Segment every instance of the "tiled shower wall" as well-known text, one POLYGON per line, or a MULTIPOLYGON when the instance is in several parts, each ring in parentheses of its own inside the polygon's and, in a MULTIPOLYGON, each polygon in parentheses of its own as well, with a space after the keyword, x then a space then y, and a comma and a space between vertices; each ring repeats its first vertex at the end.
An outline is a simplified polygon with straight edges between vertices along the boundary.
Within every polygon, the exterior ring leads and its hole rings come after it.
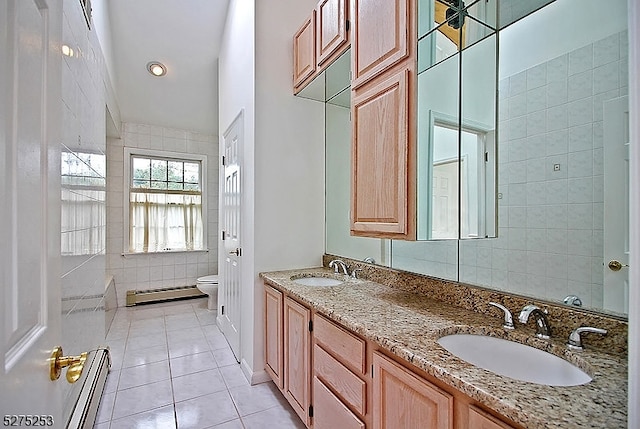
POLYGON ((123 123, 123 135, 121 139, 107 138, 107 208, 108 212, 107 239, 107 273, 114 276, 117 294, 118 306, 126 305, 126 290, 141 290, 190 285, 195 285, 197 277, 218 273, 217 258, 219 161, 218 156, 218 140, 217 136, 182 130, 142 124, 123 123), (127 233, 124 223, 124 197, 127 189, 124 182, 124 147, 139 148, 194 154, 202 154, 207 156, 207 211, 204 215, 207 223, 208 252, 183 252, 123 255, 127 233))
POLYGON ((627 63, 627 31, 597 41, 500 81, 499 124, 499 238, 494 240, 462 241, 460 245, 460 281, 555 300, 562 299, 569 294, 577 294, 586 306, 603 307, 603 215, 604 211, 603 122, 603 102, 628 94, 627 63))
MULTIPOLYGON (((61 145, 62 160, 61 219, 61 248, 62 344, 65 354, 76 355, 93 349, 105 341, 105 317, 103 299, 105 288, 106 209, 105 166, 104 162, 106 143, 104 59, 95 32, 88 29, 78 0, 65 0, 63 4, 63 44, 69 47, 68 55, 63 55, 62 68, 62 105, 63 133, 61 145)), ((65 418, 69 415, 82 383, 72 384, 60 382, 64 389, 65 418)))

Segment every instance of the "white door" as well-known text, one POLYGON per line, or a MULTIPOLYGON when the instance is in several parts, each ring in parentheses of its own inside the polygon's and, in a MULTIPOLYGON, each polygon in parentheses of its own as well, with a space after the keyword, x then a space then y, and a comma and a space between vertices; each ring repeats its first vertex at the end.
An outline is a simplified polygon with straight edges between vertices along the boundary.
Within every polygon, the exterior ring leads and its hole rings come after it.
POLYGON ((433 167, 432 190, 432 233, 430 238, 435 239, 453 239, 458 238, 458 223, 459 219, 458 204, 458 172, 459 164, 457 159, 452 161, 446 161, 434 163, 433 167))
POLYGON ((628 313, 629 291, 629 202, 629 149, 630 145, 628 97, 624 96, 604 103, 604 252, 604 308, 610 310, 622 313, 628 313))
POLYGON ((241 282, 241 258, 242 254, 241 241, 241 218, 242 196, 241 165, 241 152, 243 140, 243 111, 241 111, 227 130, 223 135, 224 153, 224 170, 221 210, 221 224, 223 239, 221 247, 222 263, 222 275, 220 279, 220 301, 218 311, 221 329, 238 361, 240 356, 241 282))
POLYGON ((3 0, 0 4, 0 172, 2 178, 0 184, 0 273, 1 277, 0 290, 0 410, 4 426, 45 426, 64 427, 67 423, 62 421, 62 402, 64 377, 54 382, 49 379, 48 359, 53 348, 61 343, 60 274, 60 123, 60 32, 62 21, 61 1, 47 0, 3 0), (30 420, 13 415, 44 416, 38 421, 30 420))

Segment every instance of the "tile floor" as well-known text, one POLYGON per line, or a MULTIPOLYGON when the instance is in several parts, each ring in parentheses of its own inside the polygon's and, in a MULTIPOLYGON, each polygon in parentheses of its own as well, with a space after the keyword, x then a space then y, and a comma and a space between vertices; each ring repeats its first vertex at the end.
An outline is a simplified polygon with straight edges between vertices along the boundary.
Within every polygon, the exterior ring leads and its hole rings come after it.
POLYGON ((233 429, 287 428, 300 429, 305 427, 272 382, 249 386, 224 337, 215 324, 215 313, 206 309, 207 298, 118 309, 107 337, 107 343, 111 348, 113 363, 99 409, 94 429, 216 428, 233 429))

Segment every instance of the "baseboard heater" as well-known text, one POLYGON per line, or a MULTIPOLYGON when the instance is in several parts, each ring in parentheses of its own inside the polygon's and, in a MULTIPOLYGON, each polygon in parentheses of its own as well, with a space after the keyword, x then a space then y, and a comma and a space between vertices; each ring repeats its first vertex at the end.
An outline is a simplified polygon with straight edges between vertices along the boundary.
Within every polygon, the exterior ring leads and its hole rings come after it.
POLYGON ((199 291, 196 286, 184 286, 180 287, 164 288, 159 289, 141 290, 130 290, 126 292, 126 306, 128 307, 140 304, 145 304, 165 301, 201 297, 206 297, 207 295, 199 291))
POLYGON ((71 416, 67 425, 67 429, 92 429, 95 423, 97 412, 99 406, 106 381, 111 365, 111 359, 108 347, 101 347, 95 351, 87 372, 87 374, 76 403, 72 411, 71 416))

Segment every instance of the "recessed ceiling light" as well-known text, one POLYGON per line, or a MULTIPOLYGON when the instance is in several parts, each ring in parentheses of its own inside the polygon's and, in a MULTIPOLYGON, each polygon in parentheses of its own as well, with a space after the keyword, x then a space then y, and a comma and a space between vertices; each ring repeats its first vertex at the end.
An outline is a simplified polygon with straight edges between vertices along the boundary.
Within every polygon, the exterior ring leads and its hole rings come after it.
POLYGON ((147 64, 147 68, 148 72, 154 76, 159 77, 164 76, 167 72, 166 66, 161 63, 156 61, 152 61, 147 64))

